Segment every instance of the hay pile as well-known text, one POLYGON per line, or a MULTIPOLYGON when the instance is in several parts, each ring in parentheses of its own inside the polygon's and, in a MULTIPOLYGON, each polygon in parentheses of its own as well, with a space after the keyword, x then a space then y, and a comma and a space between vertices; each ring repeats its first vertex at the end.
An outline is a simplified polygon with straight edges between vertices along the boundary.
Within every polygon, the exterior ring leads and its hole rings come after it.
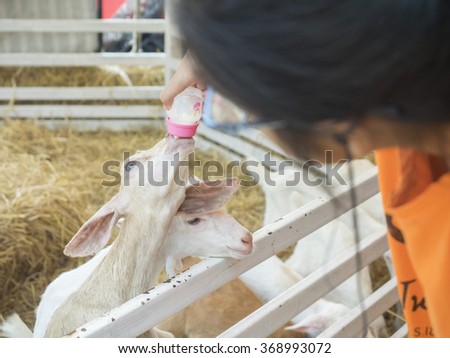
MULTIPOLYGON (((28 87, 32 86, 61 87, 78 87, 101 86, 127 86, 126 82, 115 72, 110 70, 106 67, 96 66, 98 67, 4 67, 0 68, 0 87, 12 87, 19 86, 28 87)), ((148 67, 142 66, 123 66, 122 69, 127 74, 133 85, 140 86, 162 85, 164 82, 164 70, 163 66, 148 67)))
MULTIPOLYGON (((65 257, 62 252, 65 245, 88 217, 92 214, 117 191, 117 187, 101 187, 101 180, 109 178, 102 173, 102 163, 107 160, 121 160, 125 150, 133 153, 138 149, 149 148, 162 138, 163 132, 154 128, 135 132, 118 132, 107 131, 79 133, 69 129, 53 131, 34 125, 30 122, 8 121, 0 130, 0 248, 0 313, 5 317, 14 311, 18 312, 31 328, 34 324, 34 311, 39 301, 40 296, 49 282, 62 272, 74 267, 84 261, 65 257)), ((237 219, 251 230, 255 230, 261 225, 264 205, 264 199, 257 187, 240 188, 236 196, 229 204, 229 210, 237 219)), ((199 152, 197 156, 201 161, 219 158, 213 153, 206 154, 199 152)))
MULTIPOLYGON (((0 87, 102 87, 129 86, 129 82, 134 86, 160 86, 164 84, 164 66, 158 66, 150 67, 146 66, 99 66, 95 67, 0 67, 0 87)), ((55 104, 83 104, 136 105, 140 104, 147 105, 160 105, 160 100, 115 100, 111 99, 103 100, 69 100, 59 101, 55 100, 41 101, 21 101, 11 98, 11 101, 0 101, 3 104, 46 104, 50 105, 55 104)))

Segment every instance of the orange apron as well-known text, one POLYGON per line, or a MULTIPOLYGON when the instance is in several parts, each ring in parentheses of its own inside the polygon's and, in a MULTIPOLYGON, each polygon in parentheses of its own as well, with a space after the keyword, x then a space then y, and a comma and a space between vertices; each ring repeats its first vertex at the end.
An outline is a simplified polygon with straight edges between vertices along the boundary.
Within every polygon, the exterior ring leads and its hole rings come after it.
POLYGON ((410 337, 450 337, 450 175, 444 162, 436 157, 410 149, 388 148, 377 151, 376 156, 379 169, 379 183, 388 225, 388 237, 398 282, 398 290, 408 327, 410 337))

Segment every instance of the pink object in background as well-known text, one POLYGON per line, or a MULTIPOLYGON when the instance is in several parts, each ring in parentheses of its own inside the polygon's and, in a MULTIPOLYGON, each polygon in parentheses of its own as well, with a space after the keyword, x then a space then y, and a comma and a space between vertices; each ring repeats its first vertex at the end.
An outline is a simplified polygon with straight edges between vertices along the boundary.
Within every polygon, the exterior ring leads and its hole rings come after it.
POLYGON ((102 1, 102 18, 106 19, 108 18, 112 18, 119 8, 124 4, 125 0, 99 0, 102 1))

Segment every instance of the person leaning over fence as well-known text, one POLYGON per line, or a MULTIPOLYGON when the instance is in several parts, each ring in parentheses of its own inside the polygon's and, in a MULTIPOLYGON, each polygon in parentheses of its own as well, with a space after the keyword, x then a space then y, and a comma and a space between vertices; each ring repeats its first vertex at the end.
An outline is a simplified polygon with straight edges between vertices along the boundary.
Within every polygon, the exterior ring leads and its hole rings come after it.
MULTIPOLYGON (((238 0, 192 0, 176 2, 175 13, 189 51, 178 71, 162 93, 161 99, 165 107, 170 107, 173 97, 188 85, 203 88, 205 83, 253 114, 253 123, 266 124, 270 133, 280 145, 297 157, 308 158, 318 155, 326 149, 333 149, 335 157, 356 158, 376 150, 380 184, 388 225, 388 237, 398 281, 398 290, 411 337, 450 337, 450 45, 450 3, 445 0, 392 1, 336 0, 315 1, 267 0, 244 1, 238 0), (267 126, 276 123, 276 129, 267 126)), ((209 119, 218 128, 228 125, 209 119)))

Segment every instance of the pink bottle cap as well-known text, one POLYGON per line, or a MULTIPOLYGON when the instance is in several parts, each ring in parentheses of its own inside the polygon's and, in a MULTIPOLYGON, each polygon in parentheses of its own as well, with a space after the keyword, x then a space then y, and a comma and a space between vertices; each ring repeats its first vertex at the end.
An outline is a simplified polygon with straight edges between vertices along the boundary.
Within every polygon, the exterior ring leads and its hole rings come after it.
POLYGON ((174 122, 170 120, 169 116, 166 116, 166 119, 167 131, 172 135, 183 138, 192 138, 196 133, 197 128, 199 124, 199 122, 197 122, 193 124, 179 124, 174 122))

